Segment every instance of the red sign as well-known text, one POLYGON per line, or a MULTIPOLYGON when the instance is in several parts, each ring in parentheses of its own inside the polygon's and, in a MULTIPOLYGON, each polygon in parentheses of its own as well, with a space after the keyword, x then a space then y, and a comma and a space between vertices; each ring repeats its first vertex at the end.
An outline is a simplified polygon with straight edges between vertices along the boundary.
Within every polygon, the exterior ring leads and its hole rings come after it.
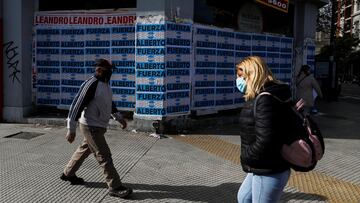
POLYGON ((114 25, 134 25, 136 20, 136 15, 106 14, 100 15, 88 14, 82 15, 72 14, 74 15, 68 14, 63 14, 65 15, 59 14, 39 14, 35 16, 34 23, 36 25, 109 25, 107 24, 114 25))
POLYGON ((288 11, 289 4, 289 0, 257 0, 255 1, 265 5, 276 9, 287 13, 288 11))

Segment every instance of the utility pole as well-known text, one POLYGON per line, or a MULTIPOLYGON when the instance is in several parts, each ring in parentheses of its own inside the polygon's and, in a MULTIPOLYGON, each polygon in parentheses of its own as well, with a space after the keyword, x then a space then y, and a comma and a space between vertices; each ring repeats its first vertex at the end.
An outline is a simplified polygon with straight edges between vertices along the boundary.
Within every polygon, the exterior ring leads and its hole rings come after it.
MULTIPOLYGON (((3 75, 4 71, 3 66, 3 57, 4 57, 3 53, 3 49, 1 46, 0 54, 1 58, 0 56, 0 122, 2 122, 3 118, 3 94, 3 87, 4 89, 3 82, 3 75)), ((3 8, 3 0, 0 0, 0 44, 3 45, 3 8)))
POLYGON ((331 54, 329 58, 329 70, 328 95, 328 99, 331 100, 336 100, 338 95, 336 95, 336 90, 338 85, 337 82, 337 76, 336 63, 335 59, 336 53, 335 41, 336 37, 336 18, 337 20, 336 12, 338 4, 337 5, 337 0, 331 0, 332 5, 331 12, 331 21, 330 40, 331 54))

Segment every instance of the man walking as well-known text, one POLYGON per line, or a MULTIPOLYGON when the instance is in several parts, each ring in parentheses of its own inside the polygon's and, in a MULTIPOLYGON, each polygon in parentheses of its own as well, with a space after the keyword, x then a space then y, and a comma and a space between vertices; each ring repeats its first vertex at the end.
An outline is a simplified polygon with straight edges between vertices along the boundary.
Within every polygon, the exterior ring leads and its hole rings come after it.
POLYGON ((102 167, 109 190, 109 195, 117 197, 124 198, 132 193, 132 189, 124 187, 121 182, 120 178, 113 164, 110 150, 104 136, 111 116, 121 124, 123 129, 126 128, 127 124, 120 113, 117 110, 115 105, 112 101, 112 92, 109 83, 112 73, 112 68, 114 67, 108 60, 100 59, 95 61, 95 75, 86 80, 81 86, 79 91, 71 104, 67 120, 67 125, 68 131, 66 135, 66 139, 70 144, 75 140, 77 121, 79 121, 80 132, 84 135, 84 139, 82 143, 73 154, 62 175, 61 180, 68 181, 73 185, 84 184, 84 180, 76 176, 76 172, 88 156, 93 153, 100 166, 102 167))

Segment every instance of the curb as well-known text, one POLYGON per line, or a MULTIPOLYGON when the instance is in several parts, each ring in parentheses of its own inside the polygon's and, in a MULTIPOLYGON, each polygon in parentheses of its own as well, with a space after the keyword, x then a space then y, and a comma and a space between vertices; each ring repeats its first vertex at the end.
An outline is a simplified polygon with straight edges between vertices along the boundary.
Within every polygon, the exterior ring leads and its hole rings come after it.
MULTIPOLYGON (((185 133, 192 130, 201 128, 221 126, 231 124, 235 124, 239 123, 239 119, 238 112, 237 111, 230 113, 226 113, 222 115, 219 113, 211 115, 204 116, 192 118, 189 116, 181 116, 173 118, 166 120, 146 120, 134 118, 135 119, 128 119, 128 125, 126 129, 128 131, 136 130, 142 132, 149 132, 161 134, 172 134, 185 133)), ((28 124, 40 125, 51 126, 62 126, 66 127, 67 123, 65 117, 61 118, 57 117, 29 117, 24 119, 24 122, 28 124)), ((114 120, 110 119, 109 124, 109 129, 121 129, 121 126, 114 120)))

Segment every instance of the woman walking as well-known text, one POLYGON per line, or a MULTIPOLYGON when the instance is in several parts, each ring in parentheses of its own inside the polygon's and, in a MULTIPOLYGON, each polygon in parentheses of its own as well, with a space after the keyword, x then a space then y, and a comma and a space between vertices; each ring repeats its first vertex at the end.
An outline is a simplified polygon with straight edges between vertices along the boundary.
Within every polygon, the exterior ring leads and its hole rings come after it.
POLYGON ((282 157, 280 151, 284 142, 283 140, 289 130, 284 119, 285 112, 280 103, 272 96, 275 96, 284 101, 288 101, 291 97, 291 92, 288 86, 275 79, 270 70, 262 59, 256 56, 250 56, 239 62, 236 66, 237 76, 236 85, 239 90, 244 96, 246 103, 243 108, 240 115, 241 131, 241 164, 243 169, 247 174, 238 192, 238 203, 271 203, 278 202, 281 196, 283 190, 288 181, 290 174, 290 168, 288 164, 282 157), (256 109, 254 109, 254 104, 255 98, 262 92, 267 92, 272 95, 261 95, 256 101, 256 109), (256 110, 256 116, 253 115, 256 110))

